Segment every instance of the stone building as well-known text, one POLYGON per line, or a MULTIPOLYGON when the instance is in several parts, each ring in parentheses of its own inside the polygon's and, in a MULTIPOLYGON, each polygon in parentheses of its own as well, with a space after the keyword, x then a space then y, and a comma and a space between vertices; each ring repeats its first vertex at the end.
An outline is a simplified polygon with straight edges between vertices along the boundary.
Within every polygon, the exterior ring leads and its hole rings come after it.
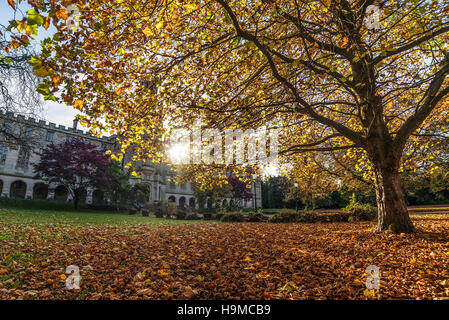
MULTIPOLYGON (((77 120, 74 120, 72 127, 67 127, 53 123, 8 113, 0 113, 0 192, 2 197, 64 201, 72 201, 71 196, 67 189, 61 185, 47 184, 43 181, 36 179, 33 170, 32 163, 37 162, 43 149, 50 143, 58 144, 74 138, 80 138, 97 145, 100 150, 119 150, 119 145, 114 137, 98 137, 77 128, 77 120), (8 138, 8 134, 13 135, 15 139, 8 138), (19 144, 14 141, 19 140, 24 142, 19 144)), ((175 201, 178 206, 185 207, 194 207, 198 205, 194 196, 191 183, 177 185, 173 182, 169 182, 169 178, 175 174, 166 165, 155 165, 151 163, 146 163, 141 166, 142 174, 141 178, 132 178, 130 183, 144 182, 150 185, 151 192, 147 203, 154 204, 161 200, 175 201)), ((87 188, 82 190, 81 203, 96 204, 104 204, 108 202, 104 195, 103 191, 87 188)), ((256 190, 253 185, 253 199, 242 203, 244 207, 254 207, 257 199, 257 207, 261 208, 261 188, 259 182, 256 190), (256 197, 254 197, 254 191, 256 191, 256 197)), ((223 204, 229 204, 230 199, 224 199, 223 204)), ((206 200, 206 206, 212 206, 211 202, 206 200)))

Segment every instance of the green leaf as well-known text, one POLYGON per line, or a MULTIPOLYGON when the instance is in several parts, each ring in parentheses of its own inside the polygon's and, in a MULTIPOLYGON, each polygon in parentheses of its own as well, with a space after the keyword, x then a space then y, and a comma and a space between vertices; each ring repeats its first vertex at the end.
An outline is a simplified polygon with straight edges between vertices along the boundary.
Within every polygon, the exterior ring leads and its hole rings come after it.
POLYGON ((29 9, 27 12, 27 24, 30 25, 36 25, 40 26, 43 24, 44 20, 34 9, 29 9))
POLYGON ((56 97, 52 94, 49 94, 44 96, 44 100, 51 100, 56 102, 57 101, 56 97))
POLYGON ((0 59, 4 61, 9 65, 13 60, 11 57, 1 56, 0 55, 0 59))
POLYGON ((16 20, 11 20, 10 19, 9 24, 6 30, 9 31, 10 31, 15 28, 17 28, 18 24, 16 20))
POLYGON ((44 83, 40 83, 36 91, 39 93, 44 94, 42 95, 46 96, 50 95, 50 91, 48 85, 49 84, 44 83))
POLYGON ((34 73, 34 75, 35 75, 39 77, 44 77, 48 76, 48 71, 43 67, 41 67, 37 69, 34 73))
POLYGON ((32 69, 36 69, 40 67, 42 62, 41 63, 41 59, 37 56, 32 56, 28 61, 28 63, 34 68, 32 69))

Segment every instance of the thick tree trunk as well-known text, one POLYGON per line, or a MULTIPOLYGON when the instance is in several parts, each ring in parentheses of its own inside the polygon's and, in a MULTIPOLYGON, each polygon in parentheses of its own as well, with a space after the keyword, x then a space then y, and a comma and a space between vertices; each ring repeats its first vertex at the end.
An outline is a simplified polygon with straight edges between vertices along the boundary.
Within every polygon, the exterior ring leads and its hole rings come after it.
POLYGON ((382 169, 375 169, 375 183, 378 211, 378 225, 377 230, 380 231, 390 230, 395 233, 410 233, 414 231, 413 224, 409 216, 405 201, 404 193, 401 186, 399 173, 396 166, 385 167, 385 164, 382 169))
POLYGON ((75 192, 74 199, 74 208, 77 209, 78 209, 79 201, 79 196, 78 192, 75 192))

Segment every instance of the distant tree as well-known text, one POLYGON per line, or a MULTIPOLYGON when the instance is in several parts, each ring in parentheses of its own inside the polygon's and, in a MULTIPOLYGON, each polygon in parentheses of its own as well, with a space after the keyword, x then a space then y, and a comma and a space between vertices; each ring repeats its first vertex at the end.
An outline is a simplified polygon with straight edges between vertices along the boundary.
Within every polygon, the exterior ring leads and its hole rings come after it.
POLYGON ((129 172, 124 170, 122 166, 121 162, 115 160, 111 160, 110 164, 106 167, 105 172, 106 178, 104 184, 96 186, 104 190, 107 195, 112 202, 116 211, 120 211, 119 210, 120 203, 127 203, 131 195, 132 188, 129 182, 130 174, 129 172))
POLYGON ((130 192, 129 200, 133 203, 144 204, 147 202, 150 195, 151 189, 149 185, 145 183, 136 183, 131 187, 130 192))
POLYGON ((196 183, 193 184, 194 195, 198 202, 200 208, 203 208, 209 198, 210 203, 215 203, 217 207, 222 202, 219 200, 224 199, 231 198, 235 204, 239 205, 242 200, 248 200, 252 199, 252 194, 251 190, 246 182, 241 180, 235 176, 231 175, 226 178, 225 183, 220 186, 215 186, 215 185, 211 188, 205 190, 201 189, 200 185, 196 183))
POLYGON ((247 201, 253 198, 252 193, 250 188, 248 188, 248 184, 242 181, 237 177, 233 176, 229 176, 227 179, 228 183, 231 187, 231 197, 234 201, 236 203, 240 203, 241 199, 247 201))
MULTIPOLYGON (((267 180, 262 183, 262 202, 264 208, 282 208, 290 205, 290 202, 284 202, 284 197, 288 190, 288 186, 289 186, 287 177, 280 176, 278 177, 271 177, 267 180)), ((295 204, 293 202, 293 207, 295 204)))
POLYGON ((39 162, 33 165, 37 177, 49 183, 61 184, 67 188, 73 199, 75 208, 78 208, 80 196, 80 191, 82 188, 93 187, 106 182, 105 170, 109 163, 109 157, 102 152, 98 150, 96 145, 79 139, 74 139, 58 145, 51 144, 42 152, 39 162))
POLYGON ((122 162, 112 159, 104 171, 105 175, 104 179, 99 179, 97 182, 97 188, 102 189, 111 201, 112 201, 115 211, 119 211, 120 208, 120 204, 134 204, 136 203, 143 204, 147 202, 151 191, 150 186, 144 183, 137 183, 133 185, 130 182, 131 171, 123 168, 122 162))

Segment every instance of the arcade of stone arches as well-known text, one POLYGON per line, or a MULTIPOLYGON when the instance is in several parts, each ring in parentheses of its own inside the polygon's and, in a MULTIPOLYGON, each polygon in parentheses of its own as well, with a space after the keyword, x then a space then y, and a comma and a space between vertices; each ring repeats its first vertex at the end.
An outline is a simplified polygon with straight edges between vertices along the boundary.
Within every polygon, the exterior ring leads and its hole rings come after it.
MULTIPOLYGON (((6 183, 2 180, 0 180, 0 187, 1 195, 5 197, 27 199, 41 200, 68 201, 72 201, 72 196, 66 187, 62 185, 49 185, 42 182, 29 181, 18 179, 6 183)), ((99 205, 104 204, 105 201, 104 192, 100 190, 95 190, 82 188, 79 190, 80 198, 80 203, 98 204, 99 205)))

